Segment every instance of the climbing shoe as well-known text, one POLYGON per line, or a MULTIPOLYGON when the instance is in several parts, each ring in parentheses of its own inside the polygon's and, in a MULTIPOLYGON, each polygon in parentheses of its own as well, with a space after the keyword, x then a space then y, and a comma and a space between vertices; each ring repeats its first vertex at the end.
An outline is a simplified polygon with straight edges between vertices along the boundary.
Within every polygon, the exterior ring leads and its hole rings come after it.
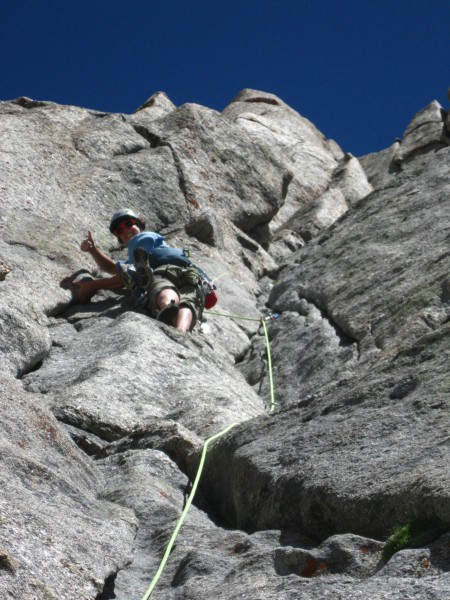
POLYGON ((136 283, 137 287, 144 289, 148 289, 153 279, 153 275, 149 265, 149 260, 148 254, 144 248, 139 248, 139 247, 134 250, 134 259, 136 267, 136 283))
POLYGON ((140 310, 142 310, 147 311, 149 307, 149 301, 148 292, 143 290, 136 290, 135 292, 134 299, 134 303, 136 307, 140 310))
POLYGON ((169 325, 172 325, 173 318, 178 314, 179 308, 178 303, 172 301, 160 310, 157 316, 157 320, 161 321, 169 325))
POLYGON ((131 290, 135 289, 136 285, 136 279, 135 281, 136 274, 135 272, 131 272, 128 265, 119 263, 118 267, 119 273, 122 279, 124 287, 131 290), (131 276, 134 274, 135 277, 131 276))

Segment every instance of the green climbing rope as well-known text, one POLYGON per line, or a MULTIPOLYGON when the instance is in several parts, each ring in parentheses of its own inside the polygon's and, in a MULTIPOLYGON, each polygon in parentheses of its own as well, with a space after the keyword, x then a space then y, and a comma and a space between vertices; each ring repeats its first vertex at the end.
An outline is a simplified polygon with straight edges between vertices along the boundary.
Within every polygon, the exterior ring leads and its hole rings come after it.
POLYGON ((190 494, 183 511, 167 547, 158 569, 149 587, 141 600, 147 600, 150 596, 160 577, 163 571, 173 547, 180 529, 186 517, 191 505, 197 489, 200 480, 204 465, 208 446, 213 441, 223 436, 239 423, 233 423, 220 432, 212 436, 205 441, 196 477, 190 494))
MULTIPOLYGON (((255 321, 260 322, 263 328, 265 338, 267 359, 268 367, 269 385, 270 391, 270 400, 269 413, 271 413, 275 410, 276 404, 275 399, 273 377, 273 373, 271 356, 270 345, 267 327, 266 322, 267 319, 264 317, 257 318, 247 317, 225 313, 221 313, 213 311, 207 311, 207 314, 218 316, 226 317, 234 319, 241 320, 255 321)), ((276 319, 279 315, 277 314, 276 319)))
POLYGON ((267 359, 268 367, 269 382, 270 394, 270 402, 269 413, 272 413, 275 409, 276 404, 275 400, 273 379, 271 354, 267 326, 265 321, 262 317, 261 321, 264 332, 266 344, 267 359))
POLYGON ((218 316, 226 317, 238 320, 243 320, 259 322, 261 321, 261 318, 244 317, 242 316, 226 313, 222 313, 214 311, 207 310, 206 313, 211 315, 218 316))

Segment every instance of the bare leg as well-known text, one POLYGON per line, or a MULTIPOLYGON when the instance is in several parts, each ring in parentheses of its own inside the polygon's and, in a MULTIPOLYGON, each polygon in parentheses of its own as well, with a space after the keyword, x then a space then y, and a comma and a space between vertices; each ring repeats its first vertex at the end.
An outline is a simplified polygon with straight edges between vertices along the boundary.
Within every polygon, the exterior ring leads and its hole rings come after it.
POLYGON ((111 289, 118 289, 123 287, 123 283, 122 278, 118 275, 109 278, 86 281, 80 281, 72 283, 71 286, 73 297, 73 303, 85 303, 89 302, 92 296, 100 290, 111 289))
POLYGON ((158 295, 156 299, 156 303, 159 309, 161 309, 172 302, 178 303, 181 300, 176 290, 172 288, 164 288, 158 295))
MULTIPOLYGON (((192 324, 193 316, 192 310, 187 306, 182 306, 179 310, 177 314, 173 317, 172 324, 178 330, 184 332, 188 332, 192 324)), ((166 288, 161 291, 156 298, 156 302, 159 309, 162 309, 172 302, 178 303, 180 299, 176 290, 172 288, 166 288)))
POLYGON ((175 323, 173 323, 176 328, 180 331, 185 332, 189 331, 192 323, 193 317, 192 309, 186 306, 182 306, 179 310, 178 313, 174 319, 175 323))

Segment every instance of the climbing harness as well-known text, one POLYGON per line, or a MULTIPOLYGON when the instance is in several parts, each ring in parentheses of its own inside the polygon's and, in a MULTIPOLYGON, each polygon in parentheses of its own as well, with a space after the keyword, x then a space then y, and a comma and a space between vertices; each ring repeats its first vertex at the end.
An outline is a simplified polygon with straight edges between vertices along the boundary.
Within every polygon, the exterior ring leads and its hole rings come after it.
MULTIPOLYGON (((235 422, 228 426, 224 429, 205 440, 196 476, 180 517, 171 537, 157 571, 150 585, 141 600, 148 600, 159 580, 163 572, 180 530, 192 504, 203 470, 209 444, 225 435, 242 422, 235 422)), ((272 414, 276 406, 274 395, 274 390, 272 372, 272 365, 268 333, 266 322, 277 319, 281 316, 277 313, 272 313, 259 319, 229 314, 208 311, 208 314, 236 319, 254 321, 259 321, 263 330, 265 338, 269 376, 270 396, 271 400, 268 414, 272 414)))
MULTIPOLYGON (((143 248, 137 247, 134 251, 134 264, 119 263, 116 269, 120 273, 124 286, 133 292, 134 303, 138 309, 146 311, 150 302, 149 288, 154 274, 163 276, 175 286, 189 284, 194 288, 198 302, 198 321, 202 320, 203 310, 214 307, 218 299, 216 291, 217 287, 205 271, 190 261, 188 250, 165 247, 156 248, 149 253, 143 248), (182 270, 173 273, 174 267, 182 270)), ((164 321, 170 323, 171 319, 164 321)))

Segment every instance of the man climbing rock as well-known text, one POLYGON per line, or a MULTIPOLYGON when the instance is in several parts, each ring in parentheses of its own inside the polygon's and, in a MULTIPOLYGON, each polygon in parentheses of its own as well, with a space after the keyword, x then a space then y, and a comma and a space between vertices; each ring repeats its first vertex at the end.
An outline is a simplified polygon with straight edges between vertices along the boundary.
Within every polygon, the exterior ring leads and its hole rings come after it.
POLYGON ((159 233, 145 231, 145 223, 130 209, 122 209, 113 214, 109 229, 128 249, 128 260, 115 262, 107 256, 96 246, 90 230, 80 246, 82 251, 90 253, 99 268, 113 276, 109 278, 74 283, 74 300, 79 303, 88 302, 97 291, 104 289, 116 289, 124 287, 145 295, 145 304, 152 316, 185 332, 192 330, 204 305, 204 298, 199 271, 186 256, 183 250, 169 247, 159 233))

